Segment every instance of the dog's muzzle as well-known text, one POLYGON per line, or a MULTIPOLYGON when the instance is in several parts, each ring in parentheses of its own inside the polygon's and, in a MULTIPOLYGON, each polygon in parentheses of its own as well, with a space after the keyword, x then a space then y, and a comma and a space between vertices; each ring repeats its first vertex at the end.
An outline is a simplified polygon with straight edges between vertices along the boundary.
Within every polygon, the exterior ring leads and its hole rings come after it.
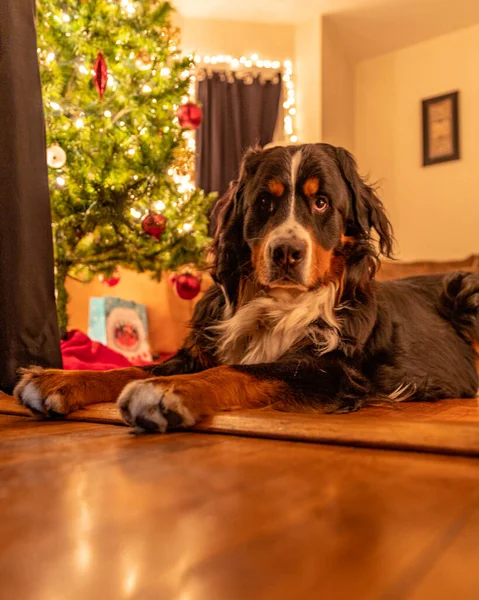
POLYGON ((307 246, 304 241, 295 239, 278 239, 273 242, 268 249, 269 259, 269 275, 270 283, 281 285, 295 284, 304 285, 304 265, 307 253, 307 246))

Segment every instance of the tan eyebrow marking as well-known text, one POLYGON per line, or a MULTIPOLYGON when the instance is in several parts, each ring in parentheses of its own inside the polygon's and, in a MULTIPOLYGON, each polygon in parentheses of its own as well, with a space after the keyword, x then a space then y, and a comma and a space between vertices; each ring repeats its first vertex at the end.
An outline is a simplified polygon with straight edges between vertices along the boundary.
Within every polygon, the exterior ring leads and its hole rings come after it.
POLYGON ((319 183, 319 178, 315 177, 312 177, 307 179, 303 185, 303 191, 306 196, 311 196, 315 195, 318 191, 320 182, 319 183))
POLYGON ((284 186, 279 180, 275 179, 271 179, 268 183, 268 188, 271 193, 272 194, 277 197, 281 197, 284 193, 284 186))

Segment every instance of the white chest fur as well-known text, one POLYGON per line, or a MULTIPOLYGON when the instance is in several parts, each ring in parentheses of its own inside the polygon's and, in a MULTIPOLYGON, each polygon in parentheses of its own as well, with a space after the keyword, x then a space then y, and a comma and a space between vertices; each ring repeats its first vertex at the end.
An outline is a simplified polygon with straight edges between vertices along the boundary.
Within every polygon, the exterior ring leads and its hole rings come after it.
POLYGON ((339 344, 339 325, 334 311, 337 289, 334 283, 314 291, 294 295, 284 290, 276 290, 269 295, 254 298, 238 309, 235 314, 214 328, 219 336, 217 354, 224 364, 253 364, 273 362, 277 360, 302 339, 310 338, 316 346, 319 353, 331 351, 339 344), (321 317, 328 326, 318 332, 317 327, 312 327, 312 323, 321 317))

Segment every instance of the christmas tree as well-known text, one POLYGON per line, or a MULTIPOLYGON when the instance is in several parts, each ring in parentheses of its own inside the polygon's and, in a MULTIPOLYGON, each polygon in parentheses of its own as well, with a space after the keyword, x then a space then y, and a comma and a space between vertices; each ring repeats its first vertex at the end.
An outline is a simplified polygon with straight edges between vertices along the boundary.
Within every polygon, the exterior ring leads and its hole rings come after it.
POLYGON ((197 264, 207 243, 207 217, 211 199, 193 186, 191 170, 194 160, 194 129, 201 122, 201 111, 190 99, 194 90, 193 57, 185 57, 180 53, 178 32, 172 25, 172 6, 166 2, 123 0, 38 0, 38 51, 41 69, 47 133, 47 160, 49 168, 55 253, 57 302, 60 328, 65 332, 67 325, 67 296, 64 279, 69 275, 86 282, 98 274, 110 279, 118 265, 138 271, 149 271, 158 279, 164 269, 174 270, 187 263, 197 264))

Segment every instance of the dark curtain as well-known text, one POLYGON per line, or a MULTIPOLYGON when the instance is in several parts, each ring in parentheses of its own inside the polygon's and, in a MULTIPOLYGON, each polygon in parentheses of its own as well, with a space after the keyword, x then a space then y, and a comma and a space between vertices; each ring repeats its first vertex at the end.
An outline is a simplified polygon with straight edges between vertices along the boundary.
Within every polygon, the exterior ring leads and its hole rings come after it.
POLYGON ((198 99, 204 113, 203 122, 197 133, 196 185, 208 192, 216 191, 221 195, 227 190, 229 182, 236 178, 242 155, 247 148, 256 145, 264 146, 272 141, 281 97, 281 74, 276 74, 272 80, 263 81, 260 76, 238 78, 232 73, 214 72, 198 82, 198 99))
POLYGON ((52 367, 62 367, 54 294, 52 236, 46 161, 44 123, 40 81, 37 59, 35 24, 35 0, 0 0, 0 390, 11 391, 16 379, 16 372, 19 367, 35 364, 52 367))

